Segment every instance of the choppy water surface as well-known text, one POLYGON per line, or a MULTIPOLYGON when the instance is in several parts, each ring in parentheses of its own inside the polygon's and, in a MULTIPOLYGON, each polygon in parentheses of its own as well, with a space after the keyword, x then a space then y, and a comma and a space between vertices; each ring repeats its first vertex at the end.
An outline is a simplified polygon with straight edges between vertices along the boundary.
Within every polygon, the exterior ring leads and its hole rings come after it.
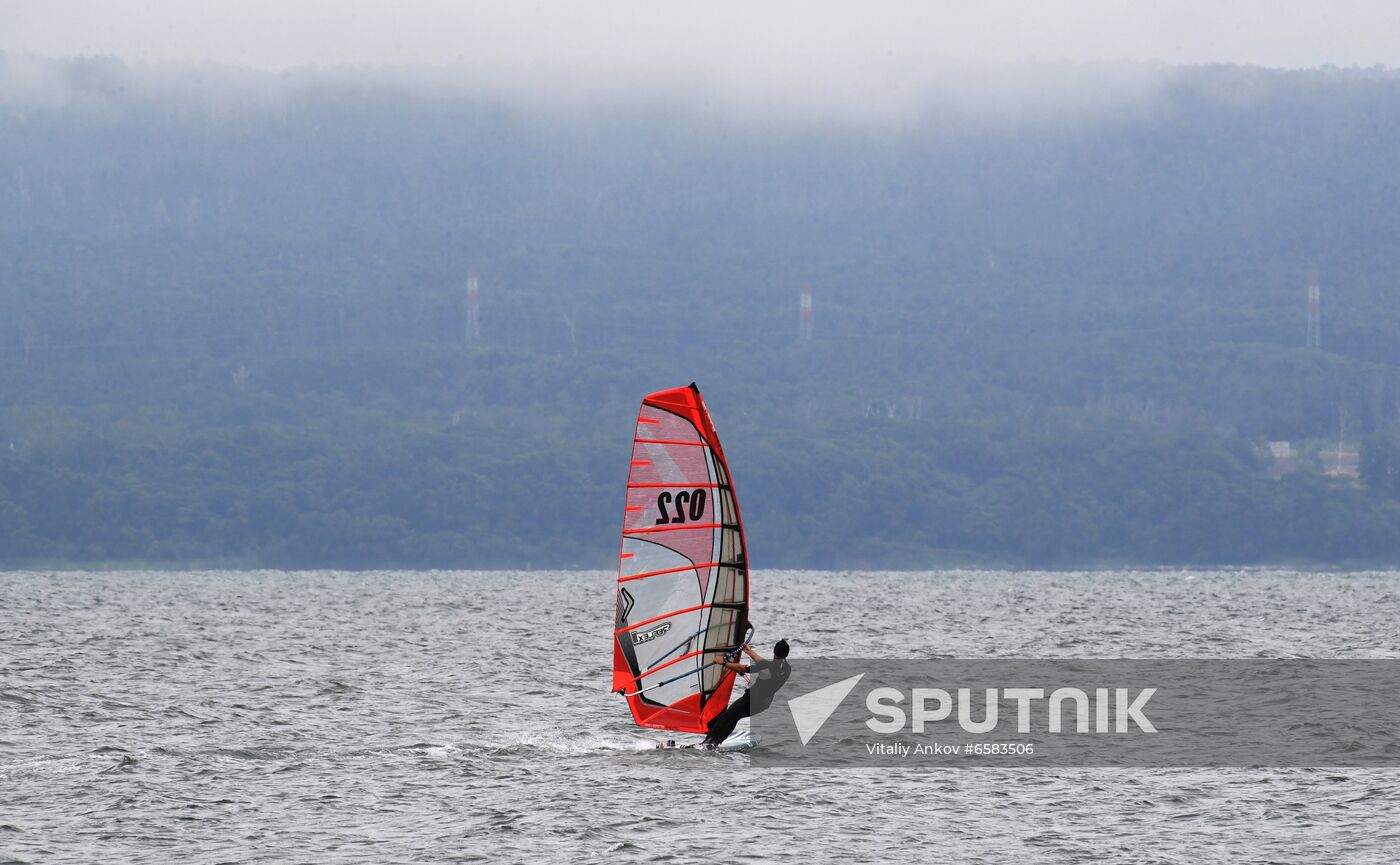
MULTIPOLYGON (((534 572, 0 573, 0 862, 806 861, 1053 862, 1394 862, 1400 845, 1400 770, 1143 770, 788 771, 751 769, 745 755, 654 751, 658 735, 634 729, 621 698, 608 694, 612 574, 534 572)), ((842 574, 772 571, 754 575, 758 643, 786 635, 798 656, 905 657, 1368 657, 1400 655, 1400 573, 1182 572, 842 574)))

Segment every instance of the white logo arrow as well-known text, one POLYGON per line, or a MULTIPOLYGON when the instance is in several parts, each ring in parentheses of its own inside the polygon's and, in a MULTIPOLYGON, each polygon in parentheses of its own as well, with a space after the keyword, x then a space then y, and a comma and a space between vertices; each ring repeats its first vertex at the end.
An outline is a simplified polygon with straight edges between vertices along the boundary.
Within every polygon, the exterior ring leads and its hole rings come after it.
POLYGON ((788 700, 788 706, 801 741, 804 746, 812 739, 865 674, 860 674, 788 700))

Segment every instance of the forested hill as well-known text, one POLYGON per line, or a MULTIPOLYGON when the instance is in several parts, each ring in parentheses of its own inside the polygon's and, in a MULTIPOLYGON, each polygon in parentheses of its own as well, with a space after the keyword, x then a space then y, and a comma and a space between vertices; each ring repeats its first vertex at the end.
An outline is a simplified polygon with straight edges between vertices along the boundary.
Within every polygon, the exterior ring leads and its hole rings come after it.
POLYGON ((972 562, 1061 566, 1104 563, 1400 562, 1400 75, 1382 71, 1277 72, 1229 67, 1170 70, 1142 97, 1095 110, 991 118, 936 107, 902 123, 768 122, 673 104, 615 103, 592 111, 516 109, 498 99, 327 73, 285 75, 131 68, 112 60, 0 64, 0 566, 145 562, 307 567, 613 565, 632 422, 642 394, 698 380, 726 442, 758 566, 920 566, 972 562), (1311 271, 1323 287, 1322 348, 1305 347, 1305 289, 1311 271), (1323 475, 1338 439, 1363 450, 1360 481, 1323 475), (465 276, 480 274, 480 340, 467 339, 465 276), (1264 452, 1266 441, 1289 441, 1299 455, 1280 478, 1264 452), (814 338, 798 340, 798 290, 814 292, 814 338))

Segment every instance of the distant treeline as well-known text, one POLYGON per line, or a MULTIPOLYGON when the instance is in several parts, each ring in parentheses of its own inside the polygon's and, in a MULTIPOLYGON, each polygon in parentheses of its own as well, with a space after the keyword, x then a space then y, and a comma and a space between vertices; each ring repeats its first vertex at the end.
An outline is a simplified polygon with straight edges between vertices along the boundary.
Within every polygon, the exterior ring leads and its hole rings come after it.
POLYGON ((0 88, 0 567, 131 562, 304 566, 610 566, 615 555, 632 418, 643 393, 698 380, 726 442, 757 565, 833 567, 1004 564, 1400 562, 1400 159, 1400 76, 1378 71, 1286 73, 1224 67, 1184 70, 1132 109, 1021 123, 932 115, 898 129, 728 122, 655 106, 552 117, 478 100, 316 78, 244 78, 163 89, 114 61, 77 61, 49 68, 66 92, 20 99, 0 88), (1311 458, 1281 478, 1270 477, 1264 442, 1286 439, 1309 453, 1340 438, 1363 451, 1360 480, 1326 478, 1311 458), (1304 348, 1305 285, 1317 271, 1323 291, 1322 350, 1304 348), (464 278, 479 272, 481 339, 468 339, 464 278), (809 283, 815 298, 814 339, 798 340, 797 291, 809 283))

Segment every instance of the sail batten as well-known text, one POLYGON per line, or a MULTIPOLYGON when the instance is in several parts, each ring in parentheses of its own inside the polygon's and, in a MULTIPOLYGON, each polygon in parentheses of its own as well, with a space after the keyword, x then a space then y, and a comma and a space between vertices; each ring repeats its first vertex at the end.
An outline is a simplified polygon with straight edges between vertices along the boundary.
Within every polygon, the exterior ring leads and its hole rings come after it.
POLYGON ((700 565, 690 565, 677 568, 672 568, 656 571, 633 574, 623 577, 619 576, 619 582, 626 582, 674 573, 693 570, 698 567, 701 568, 716 567, 720 564, 716 562, 711 562, 700 565))
POLYGON ((741 517, 722 449, 698 389, 694 385, 650 394, 643 401, 635 424, 622 531, 614 628, 614 690, 624 694, 638 725, 684 732, 703 732, 710 719, 725 708, 733 686, 733 674, 713 664, 715 656, 737 649, 747 626, 748 573, 741 517), (659 683, 654 674, 663 669, 669 672, 659 683))

